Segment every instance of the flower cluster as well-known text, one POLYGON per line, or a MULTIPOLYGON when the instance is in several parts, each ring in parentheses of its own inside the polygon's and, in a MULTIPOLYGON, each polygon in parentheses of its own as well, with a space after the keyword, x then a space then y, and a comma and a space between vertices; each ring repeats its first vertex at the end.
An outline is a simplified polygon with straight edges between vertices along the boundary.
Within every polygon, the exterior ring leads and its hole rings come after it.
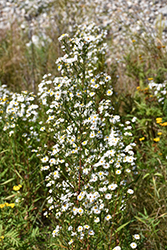
POLYGON ((15 205, 15 203, 8 203, 4 202, 6 203, 0 204, 0 207, 1 209, 5 207, 9 207, 13 208, 15 205))
POLYGON ((149 89, 153 90, 153 95, 154 93, 155 97, 156 95, 159 103, 164 104, 165 98, 166 100, 167 88, 167 81, 164 81, 164 83, 156 83, 152 80, 151 80, 148 85, 149 87, 149 89))

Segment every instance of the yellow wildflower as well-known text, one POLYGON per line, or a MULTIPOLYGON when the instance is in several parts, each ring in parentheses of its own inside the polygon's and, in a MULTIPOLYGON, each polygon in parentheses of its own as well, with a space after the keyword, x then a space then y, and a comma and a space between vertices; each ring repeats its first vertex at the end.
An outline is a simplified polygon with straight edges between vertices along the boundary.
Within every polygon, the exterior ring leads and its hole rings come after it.
POLYGON ((143 138, 139 138, 139 141, 145 140, 145 137, 141 137, 143 138))
POLYGON ((156 142, 160 141, 160 138, 158 137, 156 138, 154 138, 155 143, 156 142))
POLYGON ((17 191, 21 188, 17 186, 13 186, 13 190, 16 191, 17 191))
POLYGON ((5 206, 5 204, 0 204, 0 208, 4 208, 5 206))
POLYGON ((163 122, 165 123, 160 123, 161 126, 167 126, 167 122, 163 122))
POLYGON ((162 132, 159 132, 156 134, 161 135, 162 135, 162 132))
POLYGON ((0 241, 4 239, 4 236, 0 236, 0 241))
POLYGON ((18 186, 13 186, 13 190, 16 191, 21 190, 19 189, 23 186, 19 184, 18 186))
POLYGON ((153 78, 148 78, 149 81, 153 80, 153 78))
POLYGON ((11 203, 7 206, 10 206, 12 209, 15 205, 15 203, 11 203))
POLYGON ((162 118, 158 117, 160 118, 156 118, 156 123, 161 123, 162 122, 162 118))

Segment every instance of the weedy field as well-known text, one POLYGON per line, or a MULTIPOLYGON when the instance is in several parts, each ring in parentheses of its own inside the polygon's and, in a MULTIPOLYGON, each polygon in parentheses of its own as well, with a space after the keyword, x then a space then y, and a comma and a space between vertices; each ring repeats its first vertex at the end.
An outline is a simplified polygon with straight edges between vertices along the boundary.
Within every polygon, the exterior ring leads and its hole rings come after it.
MULTIPOLYGON (((49 1, 48 5, 44 5, 40 8, 41 12, 34 14, 33 5, 26 9, 26 22, 13 22, 8 30, 3 30, 0 42, 0 130, 1 134, 0 141, 0 246, 1 250, 25 250, 29 249, 42 250, 48 249, 53 250, 65 249, 74 250, 127 250, 131 249, 146 250, 167 250, 167 94, 167 56, 166 43, 163 39, 163 27, 159 25, 157 30, 153 34, 141 24, 142 35, 138 32, 132 32, 126 25, 122 27, 125 34, 119 38, 124 40, 123 45, 117 44, 111 31, 111 23, 103 25, 90 17, 94 7, 91 6, 73 9, 74 2, 49 1), (33 21, 44 12, 48 25, 45 29, 45 37, 40 31, 33 21), (59 21, 54 28, 52 18, 54 7, 62 20, 66 10, 66 22, 59 21), (66 23, 71 25, 68 29, 66 23)), ((98 17, 97 11, 94 17, 98 17)), ((118 23, 117 19, 113 21, 118 23)))

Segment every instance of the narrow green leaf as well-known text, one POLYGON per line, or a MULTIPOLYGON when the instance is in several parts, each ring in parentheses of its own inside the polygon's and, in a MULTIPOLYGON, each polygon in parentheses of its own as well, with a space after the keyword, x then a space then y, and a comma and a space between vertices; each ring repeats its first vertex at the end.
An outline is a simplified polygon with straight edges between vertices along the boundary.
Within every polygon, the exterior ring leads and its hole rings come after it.
POLYGON ((2 178, 6 173, 8 170, 8 168, 6 168, 0 175, 1 180, 2 178))
POLYGON ((116 233, 126 226, 127 225, 133 221, 128 221, 130 222, 127 222, 119 227, 115 232, 116 233))
POLYGON ((137 216, 135 216, 136 219, 141 222, 145 224, 147 224, 147 222, 141 218, 137 216))
POLYGON ((148 173, 144 175, 142 179, 144 179, 151 174, 149 173, 148 173))
POLYGON ((13 194, 9 196, 4 198, 4 200, 9 200, 17 195, 18 194, 13 194))
POLYGON ((167 213, 165 213, 161 215, 160 214, 159 218, 162 217, 167 217, 167 213))
POLYGON ((20 177, 20 179, 24 180, 23 179, 22 177, 16 169, 12 170, 20 177))
POLYGON ((0 184, 0 185, 4 185, 14 180, 14 178, 12 178, 8 180, 0 184))
POLYGON ((4 154, 2 153, 6 152, 10 150, 8 149, 6 150, 5 150, 1 152, 0 153, 0 154, 4 154))
POLYGON ((159 173, 155 173, 156 177, 157 176, 163 177, 163 175, 159 173))

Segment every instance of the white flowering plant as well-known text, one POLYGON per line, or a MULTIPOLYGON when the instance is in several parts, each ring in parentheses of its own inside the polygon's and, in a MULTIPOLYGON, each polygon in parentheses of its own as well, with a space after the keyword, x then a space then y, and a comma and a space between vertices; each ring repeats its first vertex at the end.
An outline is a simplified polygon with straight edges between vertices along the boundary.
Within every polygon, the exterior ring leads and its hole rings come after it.
POLYGON ((58 245, 61 241, 61 245, 70 249, 90 249, 106 247, 111 249, 117 246, 117 248, 126 242, 126 235, 119 237, 124 229, 131 221, 127 220, 128 216, 128 212, 126 204, 127 200, 133 196, 134 191, 129 186, 133 178, 133 172, 136 168, 135 163, 135 156, 133 150, 135 143, 133 143, 130 122, 122 125, 120 116, 111 114, 113 110, 111 97, 113 89, 110 82, 112 78, 103 72, 99 72, 99 58, 104 58, 107 44, 103 44, 106 34, 93 24, 86 26, 80 26, 71 40, 67 34, 62 35, 58 40, 63 43, 62 48, 66 54, 57 60, 57 63, 61 76, 53 79, 48 84, 48 80, 43 80, 39 87, 39 98, 43 106, 48 107, 48 98, 50 95, 54 98, 50 104, 51 108, 46 111, 47 115, 45 123, 49 125, 52 129, 54 146, 40 159, 43 166, 41 170, 46 172, 46 186, 49 188, 47 197, 48 211, 43 212, 45 216, 49 216, 54 220, 55 228, 52 233, 58 245))
POLYGON ((24 91, 20 94, 7 92, 5 86, 1 86, 1 106, 3 110, 2 123, 4 132, 7 132, 12 143, 17 139, 27 151, 27 155, 32 155, 28 160, 27 171, 32 173, 23 183, 30 183, 35 177, 37 169, 41 172, 37 179, 41 182, 44 175, 45 190, 48 188, 45 209, 41 215, 52 222, 54 229, 52 233, 54 243, 60 247, 66 247, 70 249, 115 249, 137 248, 137 243, 133 242, 134 238, 130 236, 128 228, 133 220, 128 211, 128 204, 134 195, 133 182, 136 169, 133 137, 131 131, 131 121, 122 122, 119 115, 114 114, 114 108, 112 104, 112 98, 113 90, 111 77, 105 73, 105 58, 107 45, 104 41, 107 33, 94 24, 79 26, 73 38, 69 38, 69 34, 64 34, 58 39, 62 44, 64 55, 56 61, 61 77, 54 77, 50 74, 45 74, 42 81, 38 86, 38 94, 30 93, 24 91), (35 171, 30 165, 36 166, 35 171))

